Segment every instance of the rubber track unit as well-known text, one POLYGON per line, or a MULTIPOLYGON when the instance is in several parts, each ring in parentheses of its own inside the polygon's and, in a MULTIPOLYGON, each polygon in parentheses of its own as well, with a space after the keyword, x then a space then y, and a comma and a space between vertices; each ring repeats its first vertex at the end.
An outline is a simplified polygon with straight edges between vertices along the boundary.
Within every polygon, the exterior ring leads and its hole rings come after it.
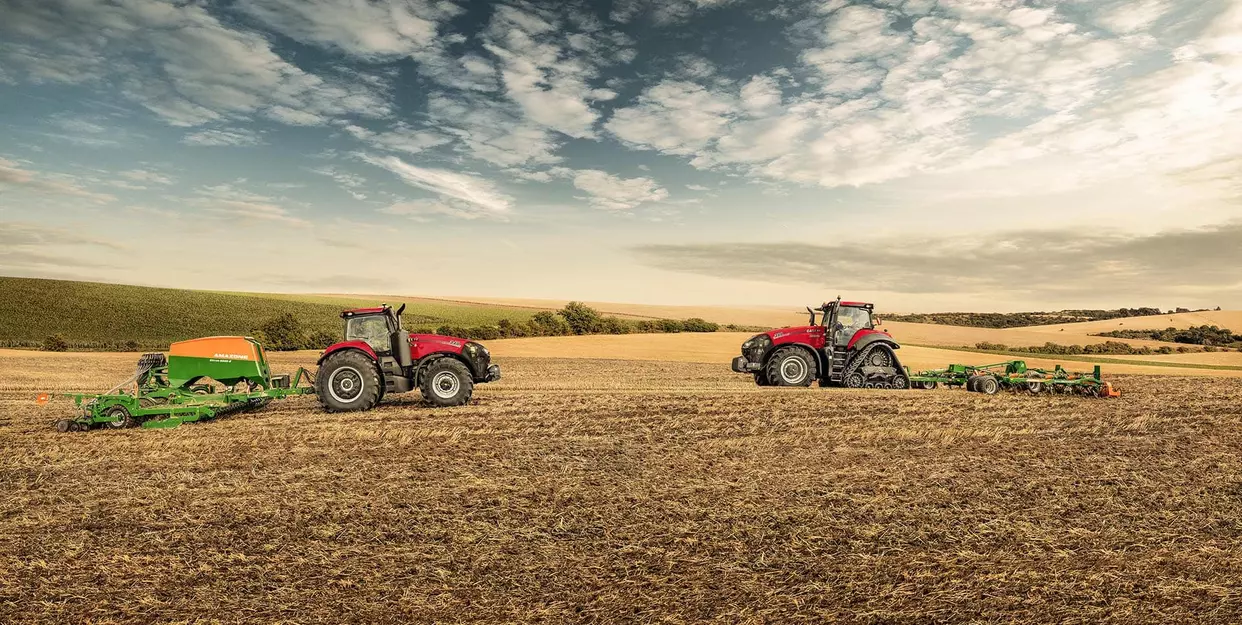
POLYGON ((850 375, 858 371, 868 359, 873 351, 877 349, 887 350, 891 360, 891 367, 898 373, 885 380, 887 382, 897 375, 904 375, 904 368, 901 364, 894 350, 886 344, 877 342, 870 345, 851 360, 841 378, 843 383, 850 375))

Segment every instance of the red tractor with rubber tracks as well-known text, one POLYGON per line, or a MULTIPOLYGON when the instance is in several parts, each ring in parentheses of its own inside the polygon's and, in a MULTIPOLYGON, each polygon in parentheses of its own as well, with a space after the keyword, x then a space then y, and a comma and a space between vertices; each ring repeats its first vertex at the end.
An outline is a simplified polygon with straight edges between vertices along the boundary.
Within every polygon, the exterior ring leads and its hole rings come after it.
POLYGON ((395 310, 385 304, 378 307, 343 311, 341 316, 345 323, 344 340, 329 347, 321 354, 315 381, 316 393, 322 406, 330 412, 370 410, 389 393, 403 393, 418 388, 425 400, 436 406, 459 406, 469 401, 475 384, 496 381, 501 376, 499 366, 490 362, 490 352, 481 344, 461 338, 429 334, 412 334, 401 327, 401 319, 405 305, 395 310))
POLYGON ((839 297, 834 301, 825 303, 818 309, 806 308, 810 316, 810 325, 776 329, 755 336, 742 344, 742 355, 732 361, 732 371, 753 375, 758 386, 809 386, 817 380, 821 386, 843 386, 853 388, 882 388, 905 389, 910 387, 909 379, 895 352, 901 347, 889 333, 876 329, 873 304, 843 301, 839 297))

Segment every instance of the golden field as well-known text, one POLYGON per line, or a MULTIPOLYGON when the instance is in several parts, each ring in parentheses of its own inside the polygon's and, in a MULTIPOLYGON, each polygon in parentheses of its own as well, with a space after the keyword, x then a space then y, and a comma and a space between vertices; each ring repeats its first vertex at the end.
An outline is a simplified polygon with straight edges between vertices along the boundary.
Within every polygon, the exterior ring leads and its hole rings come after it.
MULTIPOLYGON (((32 405, 37 390, 100 390, 131 372, 132 355, 0 352, 0 489, 0 623, 406 623, 410 622, 925 623, 1234 623, 1242 621, 1242 381, 1235 378, 1109 376, 1125 394, 1114 401, 1064 396, 979 395, 962 391, 849 391, 841 389, 760 389, 722 364, 625 359, 644 348, 610 345, 614 360, 517 356, 533 343, 491 342, 506 378, 478 388, 469 406, 429 409, 414 395, 393 397, 369 413, 329 415, 311 397, 276 402, 263 411, 163 431, 133 430, 58 434, 49 425, 69 409, 64 404, 32 405)), ((313 364, 314 353, 273 354, 277 371, 313 364)))

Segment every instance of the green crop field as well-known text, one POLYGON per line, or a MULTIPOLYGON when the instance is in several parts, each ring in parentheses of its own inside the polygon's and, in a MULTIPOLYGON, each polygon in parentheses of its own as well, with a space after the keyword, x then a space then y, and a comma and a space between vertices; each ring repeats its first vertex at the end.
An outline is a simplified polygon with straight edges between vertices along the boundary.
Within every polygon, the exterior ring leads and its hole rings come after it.
MULTIPOLYGON (((347 308, 376 305, 382 300, 395 306, 403 302, 398 298, 386 299, 201 291, 53 280, 0 277, 0 347, 38 347, 49 334, 62 334, 73 349, 114 349, 132 341, 141 349, 163 349, 169 342, 202 336, 248 334, 276 315, 287 312, 294 314, 309 332, 322 330, 335 334, 341 331, 340 311, 347 308)), ((404 318, 407 329, 430 331, 441 325, 492 325, 505 317, 516 322, 529 320, 536 310, 501 306, 410 300, 404 318)))

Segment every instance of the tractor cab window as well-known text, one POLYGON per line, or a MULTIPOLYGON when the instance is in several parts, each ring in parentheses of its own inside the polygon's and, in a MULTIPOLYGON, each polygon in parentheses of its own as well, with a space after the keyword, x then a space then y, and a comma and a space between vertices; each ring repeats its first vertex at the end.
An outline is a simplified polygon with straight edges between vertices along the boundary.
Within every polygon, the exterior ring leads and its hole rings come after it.
POLYGON ((837 321, 842 325, 836 336, 836 343, 845 345, 853 336, 859 330, 872 328, 871 312, 863 308, 847 307, 842 307, 838 310, 837 321))
POLYGON ((350 318, 347 323, 345 340, 363 340, 377 352, 386 352, 391 350, 390 331, 386 317, 376 315, 350 318))

